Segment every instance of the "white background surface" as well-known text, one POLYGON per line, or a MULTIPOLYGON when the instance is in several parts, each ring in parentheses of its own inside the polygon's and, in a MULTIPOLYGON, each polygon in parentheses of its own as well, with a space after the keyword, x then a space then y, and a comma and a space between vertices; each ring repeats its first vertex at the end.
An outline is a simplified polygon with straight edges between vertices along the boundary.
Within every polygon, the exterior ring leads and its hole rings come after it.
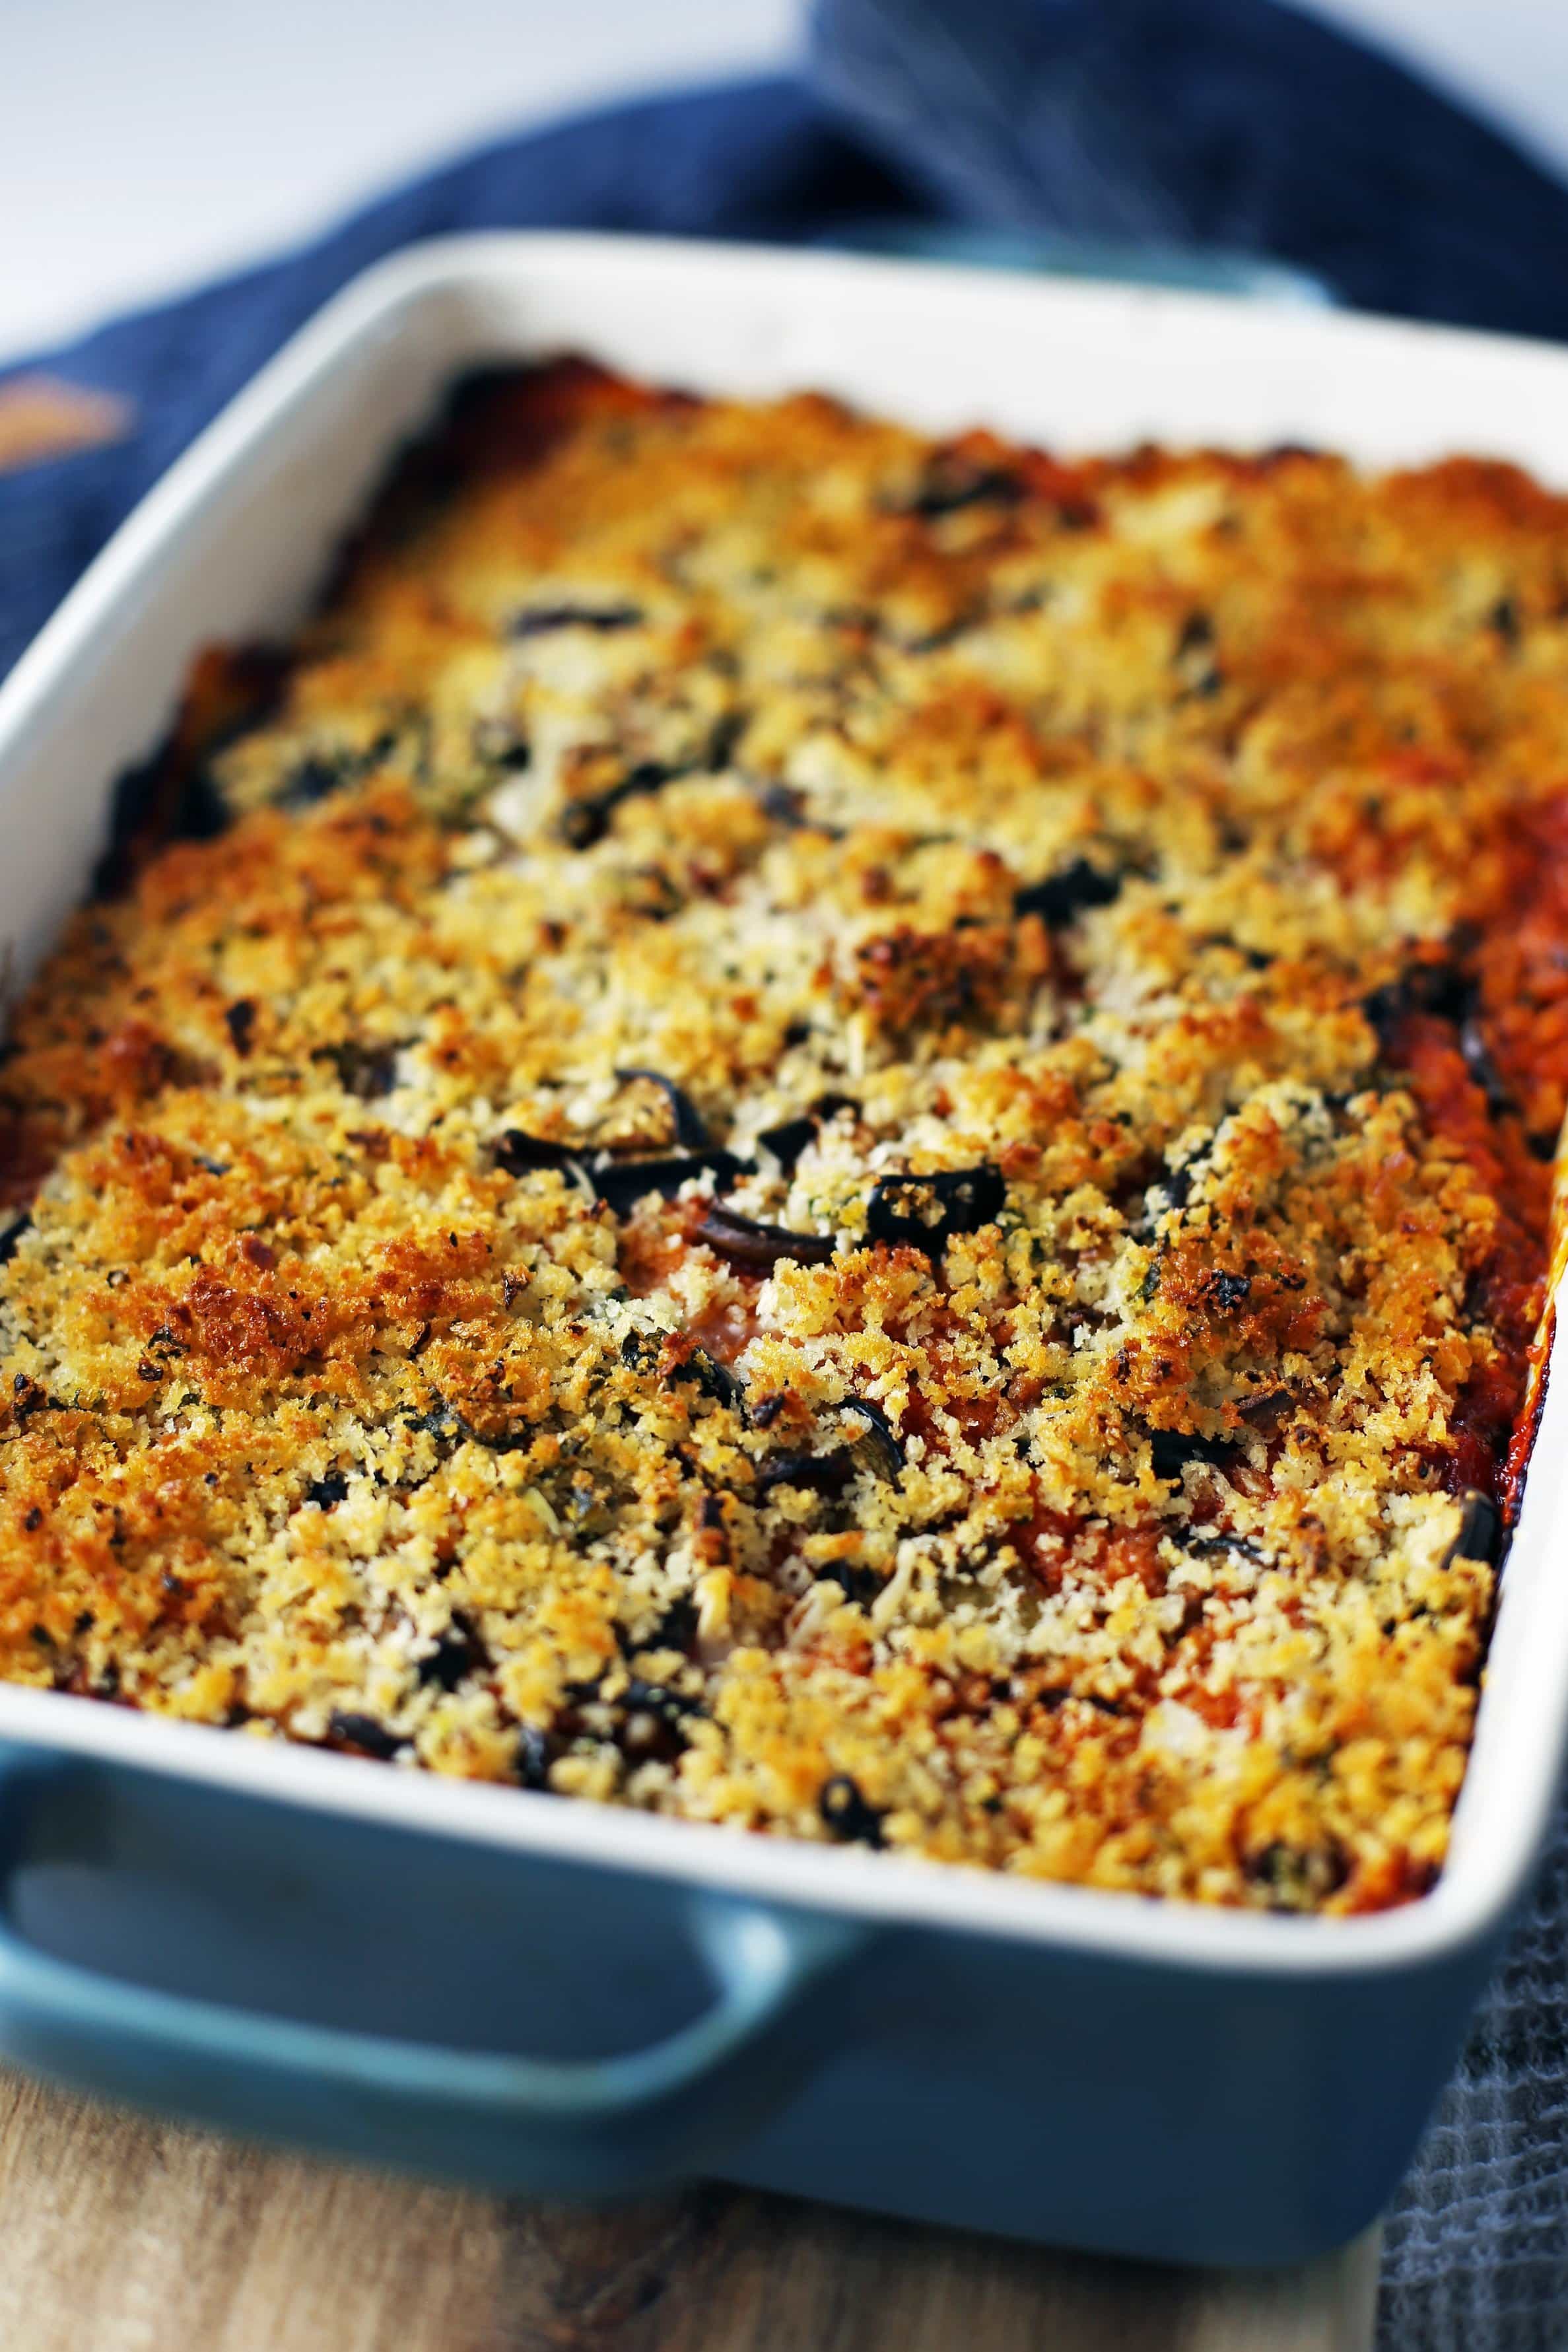
MULTIPOLYGON (((301 236, 378 188, 467 144, 603 97, 708 76, 786 66, 796 45, 797 0, 0 0, 0 360, 117 310, 223 271, 301 236)), ((1568 173, 1568 0, 1301 0, 1331 20, 1375 32, 1568 173)))

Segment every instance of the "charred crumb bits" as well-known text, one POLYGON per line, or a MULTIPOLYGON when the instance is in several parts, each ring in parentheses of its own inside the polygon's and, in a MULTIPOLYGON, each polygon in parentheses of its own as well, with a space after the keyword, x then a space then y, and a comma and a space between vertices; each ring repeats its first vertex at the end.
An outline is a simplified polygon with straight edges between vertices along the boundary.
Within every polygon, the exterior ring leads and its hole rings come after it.
POLYGON ((310 1483, 306 1491, 305 1501, 323 1510, 331 1509, 347 1498, 349 1488, 347 1476, 338 1472, 331 1472, 310 1483))

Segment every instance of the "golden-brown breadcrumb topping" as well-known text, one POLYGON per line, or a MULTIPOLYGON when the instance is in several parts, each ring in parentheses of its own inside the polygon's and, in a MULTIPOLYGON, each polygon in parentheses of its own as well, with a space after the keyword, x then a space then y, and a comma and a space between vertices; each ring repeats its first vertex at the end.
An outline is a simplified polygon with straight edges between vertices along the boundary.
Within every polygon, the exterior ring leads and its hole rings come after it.
POLYGON ((1060 462, 977 433, 939 446, 810 396, 762 406, 654 394, 564 362, 470 383, 397 476, 294 648, 203 656, 171 747, 124 786, 103 887, 16 1011, 0 1087, 5 1194, 0 1675, 176 1716, 705 1821, 1220 1904, 1355 1913, 1419 1894, 1441 1865, 1471 1732, 1500 1533, 1530 1444, 1520 1406, 1542 1307, 1552 1168, 1568 1081, 1568 507, 1508 467, 1464 460, 1375 480, 1307 451, 1060 462))

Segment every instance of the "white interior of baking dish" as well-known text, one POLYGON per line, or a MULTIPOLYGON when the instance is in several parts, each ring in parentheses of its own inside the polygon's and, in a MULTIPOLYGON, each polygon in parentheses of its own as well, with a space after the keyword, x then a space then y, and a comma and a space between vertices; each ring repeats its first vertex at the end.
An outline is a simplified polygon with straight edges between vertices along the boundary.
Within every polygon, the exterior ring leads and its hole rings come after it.
MULTIPOLYGON (((1496 339, 1201 298, 833 257, 560 235, 465 237, 414 249, 358 280, 260 375, 142 504, 0 690, 0 933, 23 980, 51 945, 102 847, 110 780, 161 739, 194 647, 285 629, 308 604, 334 548, 403 436, 428 415, 453 374, 484 361, 576 349, 653 381, 751 394, 818 388, 936 431, 978 424, 1070 452, 1159 439, 1254 448, 1293 440, 1342 450, 1368 467, 1420 461, 1462 449, 1505 457, 1568 488, 1568 352, 1496 339)), ((1560 1343, 1502 1600, 1450 1863, 1434 1894, 1398 1912, 1345 1923, 1210 1912, 759 1838, 287 1748, 0 1684, 0 1735, 512 1848, 573 1855, 797 1902, 1213 1966, 1336 1971, 1403 1962, 1487 1932, 1530 1869, 1552 1805, 1568 1724, 1568 1508, 1563 1492, 1568 1391, 1560 1343)))

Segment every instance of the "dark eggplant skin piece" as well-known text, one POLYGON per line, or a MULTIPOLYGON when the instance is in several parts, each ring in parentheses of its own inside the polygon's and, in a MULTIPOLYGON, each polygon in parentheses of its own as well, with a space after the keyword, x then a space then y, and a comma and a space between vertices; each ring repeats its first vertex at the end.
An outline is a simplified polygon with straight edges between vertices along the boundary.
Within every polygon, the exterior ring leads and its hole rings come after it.
POLYGON ((1199 1434, 1155 1428, 1147 1433, 1155 1476, 1163 1481, 1178 1481, 1186 1464, 1198 1461, 1221 1469, 1235 1460, 1238 1446, 1220 1439, 1209 1439, 1199 1434))
POLYGON ((607 835, 615 812, 626 800, 655 792, 691 772, 687 766, 648 761, 636 763, 615 783, 597 794, 570 803, 558 820, 560 837, 569 847, 580 851, 593 846, 607 835))
POLYGON ((769 1272, 779 1260, 788 1258, 807 1264, 823 1264, 835 1255, 835 1240, 830 1235, 803 1233, 746 1217, 716 1202, 693 1236, 731 1264, 749 1271, 769 1272))
POLYGON ((848 1450, 837 1450, 821 1454, 792 1454, 779 1456, 763 1465, 758 1474, 758 1491, 761 1496, 771 1493, 776 1487, 788 1486, 825 1496, 837 1496, 848 1485, 855 1467, 848 1450))
POLYGON ((999 1217, 1006 1203, 1008 1188, 999 1170, 988 1162, 973 1168, 941 1171, 927 1175, 887 1177, 876 1185, 868 1202, 866 1233, 871 1241, 893 1246, 909 1244, 936 1255, 952 1238, 977 1230, 999 1217), (938 1213, 934 1218, 928 1212, 934 1204, 938 1213))
POLYGON ((819 1801, 819 1813, 832 1837, 841 1843, 858 1843, 879 1848, 883 1844, 882 1816, 865 1799, 856 1782, 847 1774, 833 1775, 823 1786, 819 1801))
POLYGON ((753 1164, 721 1148, 711 1148, 698 1152, 587 1167, 585 1172, 596 1193, 618 1216, 624 1216, 637 1202, 652 1192, 672 1199, 689 1178, 708 1173, 719 1190, 755 1171, 753 1164))
POLYGON ((642 625, 645 615, 639 607, 623 602, 598 606, 563 603, 521 609, 507 625, 507 635, 517 641, 569 628, 581 628, 603 635, 642 625))
POLYGON ((675 1142, 685 1150, 700 1152, 709 1149, 711 1139, 702 1116, 685 1091, 674 1081, 656 1070, 641 1067, 623 1067, 615 1069, 614 1076, 622 1084, 639 1080, 652 1084, 663 1092, 670 1107, 674 1119, 675 1142))
POLYGON ((791 1174, 802 1153, 813 1140, 818 1130, 818 1122, 808 1115, 803 1114, 760 1132, 757 1140, 779 1163, 786 1174, 791 1174))
POLYGON ((848 1110, 859 1118, 862 1106, 852 1097, 840 1094, 828 1093, 818 1097, 806 1111, 761 1132, 757 1140, 777 1160, 787 1174, 792 1174, 799 1159, 816 1136, 821 1124, 848 1110))
POLYGON ((515 1176, 543 1170, 566 1171, 580 1163, 583 1154, 566 1145, 529 1135, 522 1129, 507 1129, 496 1138, 490 1149, 496 1165, 505 1173, 515 1176))
POLYGON ((1050 929, 1065 929, 1083 909, 1113 904, 1121 892, 1123 878, 1119 873, 1106 871, 1081 857, 1057 874, 1017 891, 1014 899, 1015 915, 1038 914, 1050 929))
POLYGON ((867 1425, 866 1434, 875 1442, 895 1476, 904 1465, 904 1455, 903 1444, 883 1407, 873 1400, 852 1396, 844 1400, 839 1411, 862 1416, 867 1425))
POLYGON ((1494 1564, 1501 1544, 1502 1517, 1493 1499, 1474 1488, 1465 1493, 1459 1530, 1443 1565, 1448 1566, 1459 1558, 1494 1564))
POLYGON ((381 1760, 391 1760, 406 1743, 402 1738, 373 1717, 360 1713, 341 1711, 331 1714, 329 1723, 329 1735, 333 1741, 381 1760))

